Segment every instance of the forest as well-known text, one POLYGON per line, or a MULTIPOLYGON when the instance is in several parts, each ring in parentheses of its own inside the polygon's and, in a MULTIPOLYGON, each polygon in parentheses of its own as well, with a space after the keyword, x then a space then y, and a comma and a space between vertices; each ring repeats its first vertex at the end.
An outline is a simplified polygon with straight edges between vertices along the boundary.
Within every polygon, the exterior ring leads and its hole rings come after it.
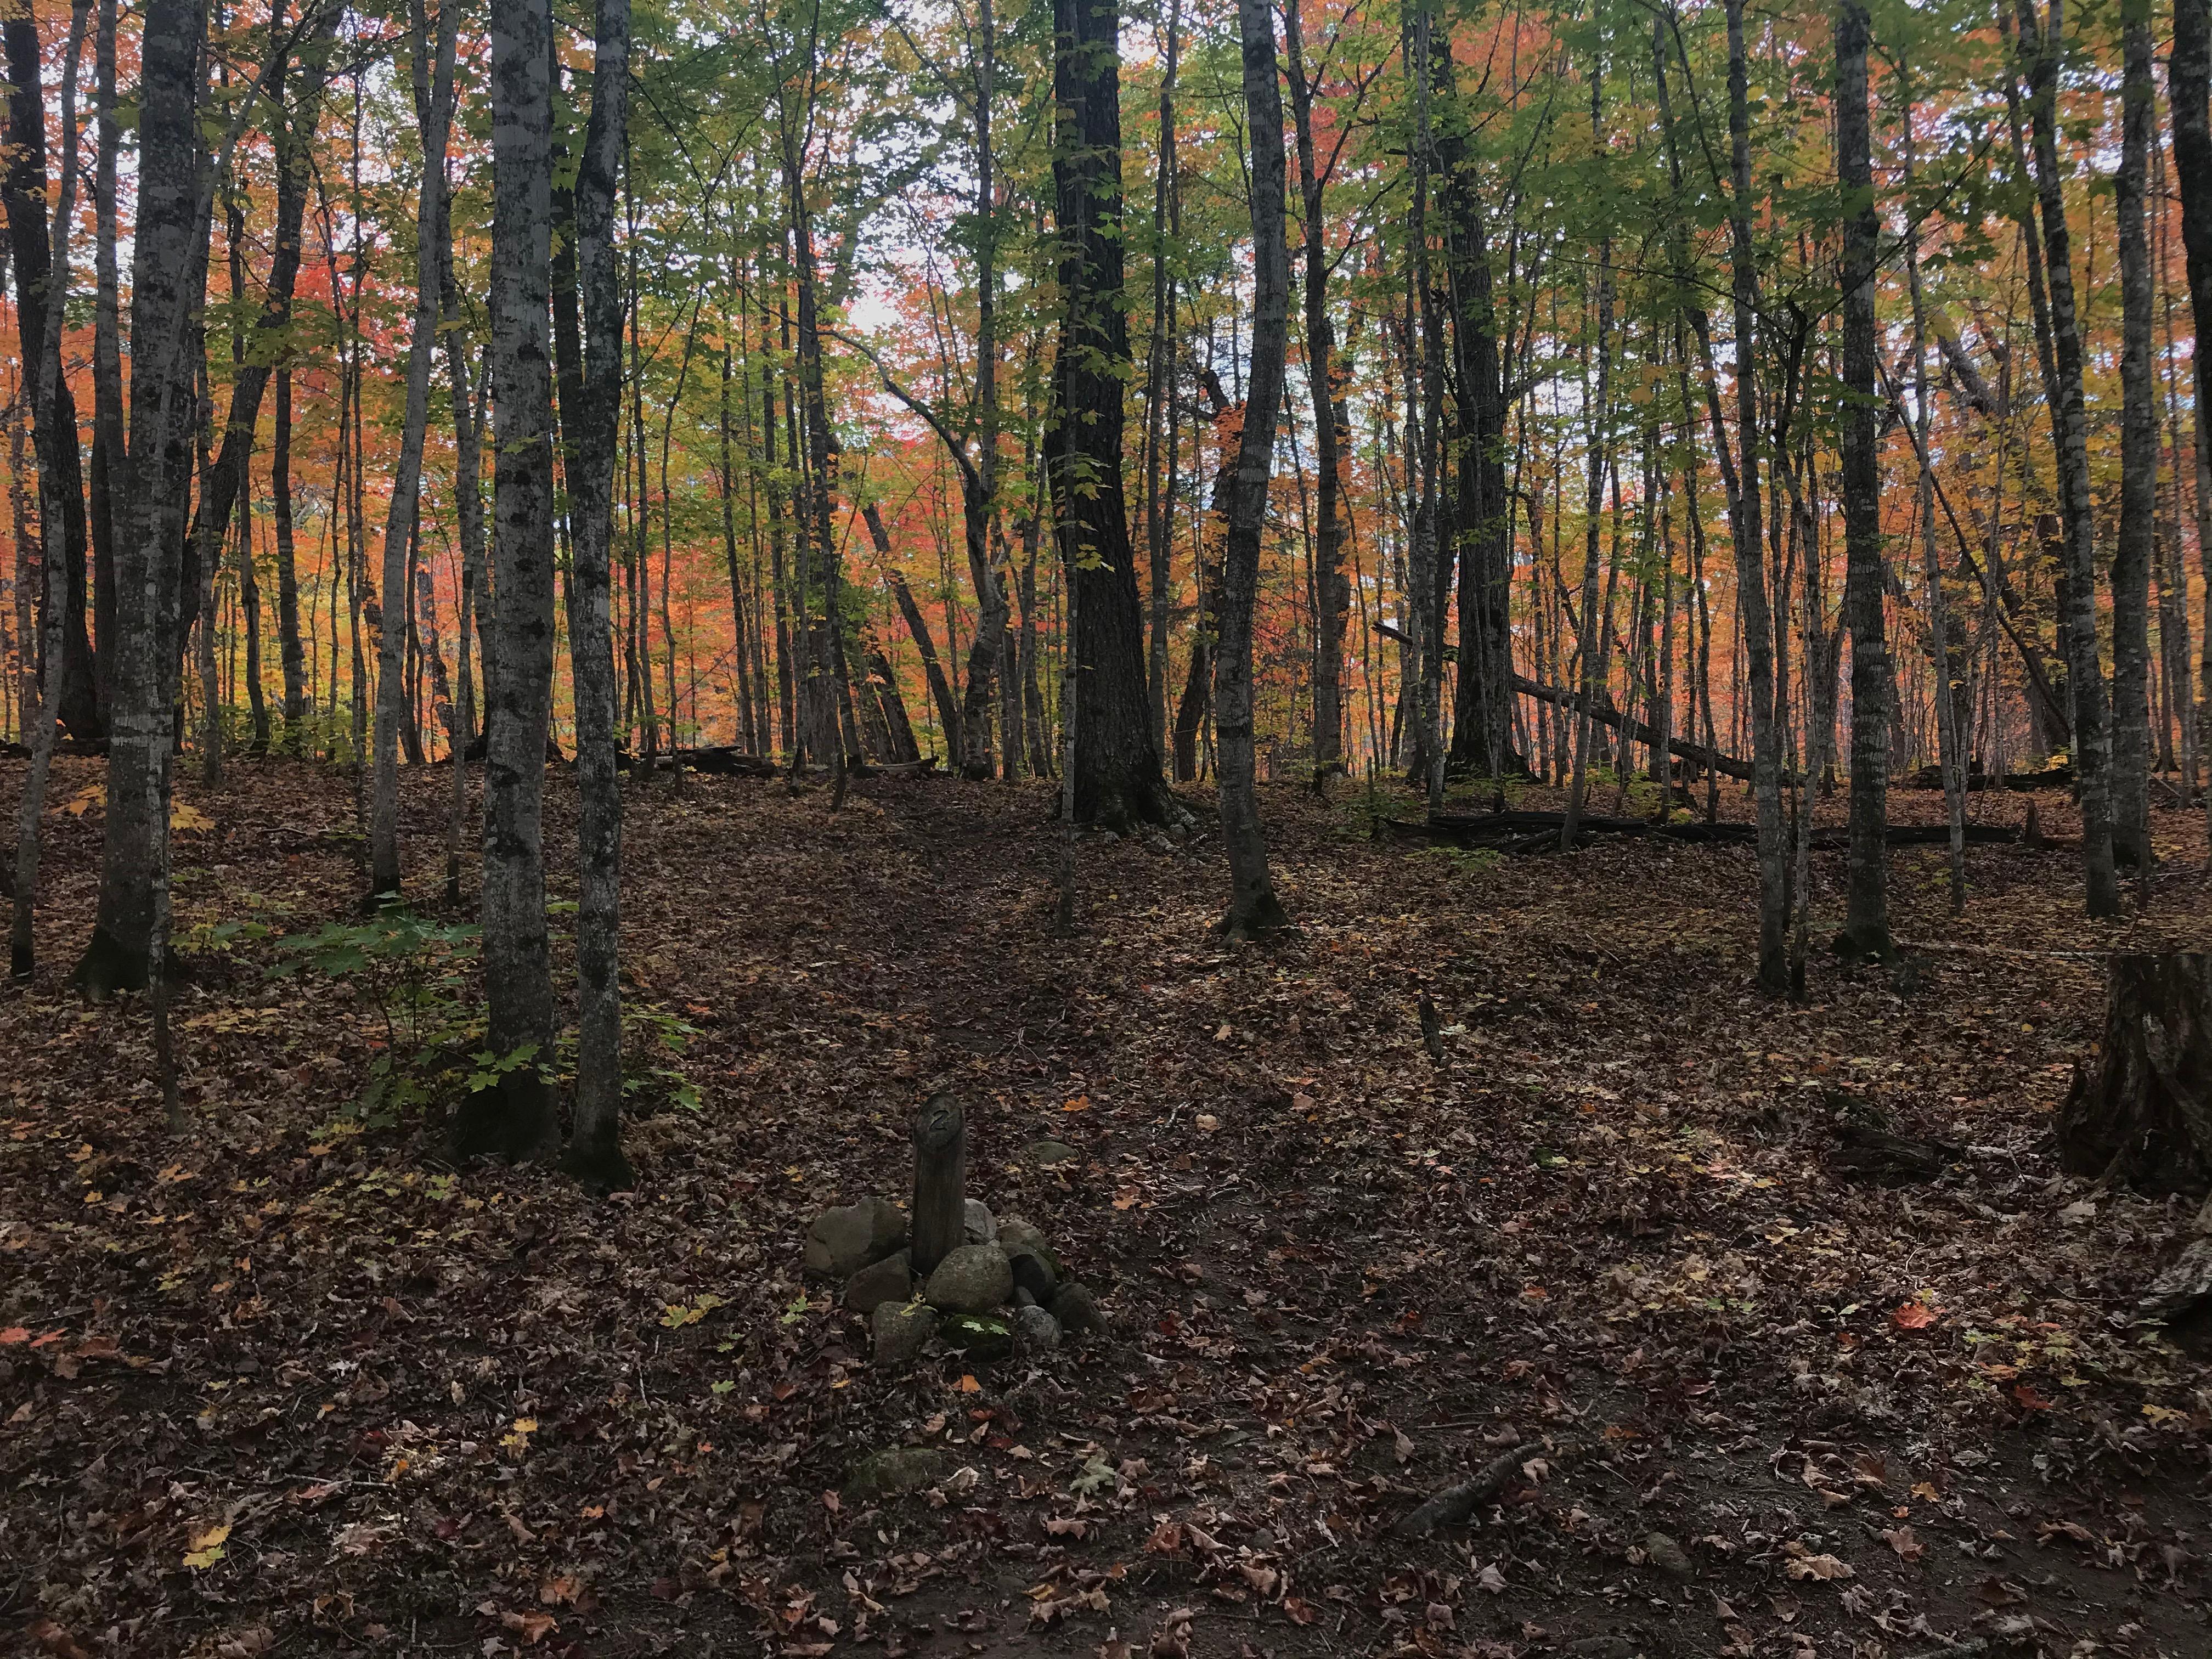
POLYGON ((11 969, 0 991, 0 1651, 51 1656, 843 1654, 1859 1659, 2203 1653, 2212 1589, 2212 0, 6 0, 0 182, 0 787, 11 969))

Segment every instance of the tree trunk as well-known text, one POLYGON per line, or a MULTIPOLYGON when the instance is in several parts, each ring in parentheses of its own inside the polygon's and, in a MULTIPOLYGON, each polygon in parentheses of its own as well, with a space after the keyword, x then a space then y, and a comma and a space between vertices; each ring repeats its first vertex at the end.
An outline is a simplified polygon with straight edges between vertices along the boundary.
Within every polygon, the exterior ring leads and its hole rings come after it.
POLYGON ((1045 462, 1052 479, 1055 526, 1069 580, 1076 629, 1071 644, 1076 679, 1074 815, 1078 821, 1125 830, 1136 822, 1162 823, 1178 815, 1164 782, 1147 702, 1143 615, 1128 532, 1123 477, 1124 388, 1132 368, 1126 313, 1119 99, 1119 0, 1055 0, 1054 177, 1060 245, 1060 292, 1064 306, 1045 447, 1045 462))
POLYGON ((1758 283, 1753 248, 1749 112, 1742 0, 1726 0, 1729 54, 1729 125, 1731 139, 1731 264, 1738 415, 1738 488, 1732 514, 1741 632, 1745 637, 1753 756, 1759 878, 1759 937, 1757 979, 1761 988, 1778 994, 1787 989, 1785 851, 1781 798, 1781 732, 1775 712, 1774 628, 1761 556, 1757 374, 1743 371, 1755 361, 1758 283))
POLYGON ((884 577, 923 663, 926 678, 941 723, 947 734, 948 754, 957 762, 960 750, 957 738, 962 714, 942 668, 931 630, 902 574, 897 569, 890 538, 877 504, 870 502, 863 509, 863 516, 884 577))
MULTIPOLYGON (((38 376, 47 356, 61 353, 60 329, 51 325, 48 293, 54 261, 47 216, 46 135, 38 33, 27 6, 0 27, 9 70, 10 150, 3 188, 14 270, 22 363, 27 378, 38 376)), ((75 401, 67 378, 58 374, 52 396, 34 398, 33 436, 40 477, 42 558, 58 563, 63 574, 64 646, 59 662, 60 722, 80 741, 95 742, 104 735, 94 684, 95 668, 86 620, 88 530, 75 401)), ((73 9, 71 29, 80 53, 87 18, 82 7, 73 9)), ((70 91, 73 125, 63 140, 74 154, 74 87, 70 91)))
MULTIPOLYGON (((66 580, 56 537, 47 534, 41 555, 43 635, 40 653, 45 669, 36 715, 23 710, 23 733, 32 753, 20 800, 10 939, 10 976, 28 981, 34 970, 33 922, 40 848, 40 827, 59 712, 70 690, 73 646, 69 636, 66 580)), ((75 0, 59 98, 63 138, 62 165, 49 247, 48 277, 36 298, 42 309, 38 336, 46 345, 34 357, 27 348, 21 362, 35 371, 34 420, 52 424, 62 381, 59 343, 68 279, 70 237, 77 178, 78 140, 76 117, 76 86, 88 10, 88 0, 75 0)), ((62 520, 58 495, 64 481, 49 465, 40 465, 42 530, 62 520)), ((66 435, 72 453, 76 440, 73 427, 66 435)), ((21 645, 27 659, 32 643, 27 635, 21 645)))
POLYGON ((1337 422, 1340 385, 1334 326, 1328 307, 1328 253, 1324 214, 1324 179, 1318 165, 1312 118, 1315 85, 1306 70, 1300 0, 1287 0, 1284 12, 1285 40, 1302 197, 1304 310, 1307 382, 1312 404, 1316 465, 1315 525, 1312 580, 1315 599, 1313 760, 1317 772, 1343 757, 1343 653, 1351 590, 1341 568, 1346 526, 1341 505, 1345 467, 1343 436, 1337 422))
POLYGON ((2105 1032, 2097 1053, 2077 1067, 2074 1085, 2053 1126, 2063 1168, 2075 1174, 2112 1178, 2154 1192, 2201 1193, 2212 1184, 2212 955, 2196 952, 2118 954, 2109 959, 2105 1032))
POLYGON ((2152 362, 2154 284, 2144 212, 2148 163, 2156 124, 2149 0, 2123 0, 2123 148, 2115 187, 2123 323, 2120 356, 2123 410, 2119 516, 2111 571, 2113 637, 2112 817, 2115 860, 2147 872, 2152 857, 2149 833, 2149 581, 2156 529, 2160 441, 2152 362))
POLYGON ((488 721, 482 915, 490 1049, 510 1064, 496 1086, 471 1095, 455 1118, 457 1152, 530 1158, 549 1152, 556 1135, 553 1097, 539 1064, 550 1060, 556 1027, 545 907, 542 805, 553 667, 555 607, 549 351, 550 188, 550 17, 546 0, 493 0, 491 15, 494 180, 490 362, 494 414, 494 611, 498 645, 488 721))
POLYGON ((1835 944, 1843 954, 1886 959, 1893 954, 1887 908, 1887 703, 1891 672, 1886 630, 1886 562, 1881 518, 1880 410, 1875 400, 1878 354, 1875 282, 1880 229, 1872 171, 1868 77, 1869 14, 1863 0, 1841 0, 1836 16, 1838 166, 1844 197, 1843 295, 1843 375, 1846 393, 1839 479, 1844 508, 1846 564, 1844 604, 1852 655, 1846 920, 1835 944))
POLYGON ((2087 911, 2094 917, 2118 914, 2111 806, 2111 739, 2104 679, 2097 645, 2094 512, 2087 449, 2087 420, 2083 386, 2084 354, 2078 324, 2057 140, 2057 89, 2064 45, 2063 0, 2051 0, 2049 30, 2039 29, 2034 0, 2019 0, 2020 37, 2027 60, 2034 164, 2050 298, 2055 380, 2049 396, 2067 554, 2063 604, 2075 714, 2074 757, 2081 803, 2087 911))
POLYGON ((142 37, 139 187, 133 241, 130 428, 116 529, 117 615, 100 893, 94 933, 75 973, 77 984, 92 999, 158 982, 158 934, 167 915, 168 763, 172 743, 173 631, 185 504, 191 483, 195 376, 187 343, 198 296, 191 285, 205 274, 197 258, 203 216, 197 122, 204 14, 201 0, 148 0, 142 37))
POLYGON ((453 103, 453 63, 458 9, 452 0, 441 3, 434 66, 423 0, 411 0, 409 16, 422 166, 416 216, 416 289, 405 376, 403 428, 384 531, 380 575, 380 627, 374 788, 370 819, 370 891, 396 896, 402 886, 398 781, 401 729, 409 705, 405 653, 411 610, 407 550, 418 526, 420 482, 430 377, 443 291, 438 245, 446 149, 453 103))
POLYGON ((1265 937, 1289 922, 1272 884, 1255 795, 1252 635, 1261 552, 1287 352, 1289 277, 1285 233, 1285 156, 1272 7, 1268 0, 1238 0, 1244 102, 1251 146, 1250 207, 1254 240, 1255 297, 1247 394, 1224 550, 1218 650, 1214 678, 1215 725, 1218 748, 1218 809, 1231 878, 1231 900, 1218 931, 1231 939, 1265 937))
POLYGON ((109 715, 115 638, 114 486, 126 449, 120 343, 117 185, 122 131, 117 112, 116 52, 118 0, 99 0, 95 51, 98 131, 94 188, 95 212, 94 415, 89 499, 93 560, 94 634, 100 644, 94 666, 95 699, 103 727, 109 715))
MULTIPOLYGON (((2212 0, 2173 0, 2173 45, 2168 70, 2175 178, 2179 202, 2187 283, 2196 339, 2212 339, 2212 0)), ((2200 675, 2198 754, 2212 766, 2212 364, 2206 353, 2191 349, 2195 462, 2193 493, 2196 534, 2206 592, 2200 675)), ((2212 836, 2212 788, 2207 789, 2208 836, 2212 836)))
POLYGON ((619 1142, 623 1088, 618 947, 622 811, 611 614, 612 487, 622 392, 623 297, 614 236, 614 196, 627 135, 630 0, 598 0, 595 15, 592 106, 574 190, 574 234, 584 327, 581 398, 571 398, 564 374, 563 421, 573 548, 570 656, 575 712, 579 822, 580 898, 576 946, 580 1023, 573 1134, 562 1166, 595 1193, 629 1186, 635 1177, 619 1142))

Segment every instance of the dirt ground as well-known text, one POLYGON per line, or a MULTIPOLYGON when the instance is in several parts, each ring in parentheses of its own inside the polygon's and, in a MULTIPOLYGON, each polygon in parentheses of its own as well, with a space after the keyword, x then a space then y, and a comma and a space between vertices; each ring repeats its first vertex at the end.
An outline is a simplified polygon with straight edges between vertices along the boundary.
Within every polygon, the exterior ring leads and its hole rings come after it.
MULTIPOLYGON (((38 982, 0 994, 0 1646, 56 1656, 854 1654, 1829 1656, 2205 1654, 2212 1372, 2130 1310, 2187 1237, 2193 1204, 2088 1191, 2055 1170, 2049 1117, 2099 1029, 2104 950, 2207 945, 2203 819, 2163 817, 2147 915, 2111 928, 2083 922, 2071 854, 1974 848, 1968 915, 1949 916, 1939 848, 1896 854, 1897 930, 1923 966, 1916 988, 1816 959, 1808 1007, 1752 995, 1750 852, 1615 841, 1564 858, 1474 855, 1370 840, 1366 792, 1261 791, 1294 937, 1270 949, 1217 947, 1207 932, 1226 882, 1216 842, 1082 841, 1079 937, 1049 936, 1056 837, 1044 788, 871 780, 833 817, 825 793, 732 779, 635 786, 626 826, 629 997, 696 1030, 673 1066, 698 1102, 646 1087, 628 1129, 638 1189, 597 1204, 547 1170, 445 1165, 433 1107, 358 1120, 386 1026, 347 979, 268 976, 292 939, 356 914, 349 784, 301 764, 237 763, 222 792, 183 787, 177 914, 191 972, 176 1006, 189 1133, 166 1133, 141 1003, 82 1008, 62 988, 97 887, 95 765, 58 766, 38 982), (911 1113, 936 1088, 967 1102, 971 1192, 1041 1228, 1104 1304, 1112 1331, 996 1365, 935 1355, 902 1375, 872 1368, 863 1323, 801 1274, 801 1234, 821 1206, 905 1190, 911 1113), (1838 1115, 1870 1115, 1965 1149, 1932 1183, 1883 1188, 1837 1165, 1838 1115), (1518 1444, 1503 1487, 1466 1522, 1407 1539, 1395 1522, 1518 1444), (870 1497, 851 1477, 866 1455, 932 1447, 921 1491, 870 1497), (1433 1062, 1415 1014, 1425 990, 1444 1027, 1433 1062), (1047 1167, 1026 1149, 1050 1138, 1078 1155, 1047 1167)), ((437 915, 447 781, 409 778, 411 884, 437 915)), ((572 898, 574 793, 562 773, 549 786, 556 896, 572 898)), ((1832 924, 1840 865, 1821 857, 1817 901, 1832 924)), ((1941 797, 1900 791, 1898 816, 1933 819, 1941 797)), ((1989 794, 1976 817, 2016 820, 2026 798, 1989 794)), ((2044 831, 2069 833, 2063 796, 2042 795, 2044 831)))

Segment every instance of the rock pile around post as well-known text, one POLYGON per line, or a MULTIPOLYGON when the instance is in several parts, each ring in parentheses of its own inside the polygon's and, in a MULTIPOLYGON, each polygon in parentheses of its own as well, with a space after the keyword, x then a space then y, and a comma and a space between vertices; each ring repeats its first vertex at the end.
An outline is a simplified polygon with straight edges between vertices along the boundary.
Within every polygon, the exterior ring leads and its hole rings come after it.
POLYGON ((810 1225, 805 1243, 807 1270, 840 1280, 843 1305, 870 1320, 874 1364, 888 1369, 908 1364, 936 1345, 979 1360, 1057 1348, 1065 1336, 1104 1330, 1104 1319, 1092 1291, 1068 1277, 1039 1229, 1018 1218, 998 1222, 982 1202, 967 1200, 964 1243, 950 1251, 925 1279, 914 1273, 906 1214, 897 1205, 874 1198, 823 1211, 810 1225))

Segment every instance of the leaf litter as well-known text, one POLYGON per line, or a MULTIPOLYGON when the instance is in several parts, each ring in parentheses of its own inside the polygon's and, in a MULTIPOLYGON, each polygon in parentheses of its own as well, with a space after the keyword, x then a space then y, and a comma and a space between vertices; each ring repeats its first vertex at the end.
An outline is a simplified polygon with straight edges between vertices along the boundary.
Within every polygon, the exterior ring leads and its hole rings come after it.
MULTIPOLYGON (((2197 1653, 2203 1648, 2207 1371, 2176 1331, 2132 1324, 2134 1298, 2186 1238, 2185 1208, 2059 1179, 2046 1123, 2098 1024, 2097 949, 2201 944, 2202 878, 2179 864, 2157 876, 2147 920, 2093 927, 2065 852, 1977 848, 1966 929, 1948 921, 1936 857, 1898 856, 1897 926, 1935 969, 1913 997, 1819 962, 1805 1009, 1748 994, 1749 854, 1617 843, 1563 859, 1468 861, 1370 842, 1358 813, 1266 790, 1280 883, 1301 931, 1267 951, 1211 944, 1221 872, 1212 842, 1084 841, 1081 934, 1048 937, 1054 842, 1044 791, 869 780, 844 814, 774 784, 714 779, 632 792, 624 901, 629 1001, 677 1009, 697 1032, 678 1063, 699 1105, 642 1100, 626 1128, 640 1189, 596 1206, 546 1170, 444 1167, 424 1115, 372 1128, 348 1118, 383 1032, 328 981, 266 978, 285 938, 348 916, 357 884, 343 780, 252 762, 179 820, 179 935, 201 942, 178 1000, 191 1134, 163 1134, 141 1010, 77 1007, 45 980, 1 1001, 0 1538, 10 1621, 38 1652, 80 1654, 854 1652, 1599 1654, 2197 1653), (908 1115, 936 1087, 969 1103, 970 1190, 1042 1227, 1102 1297, 1111 1332, 991 1366, 951 1356, 894 1376, 870 1366, 864 1327, 800 1272, 799 1236, 817 1209, 903 1188, 908 1115), (1861 1185, 1828 1164, 1836 1115, 1868 1112, 1967 1152, 1924 1186, 1861 1185), (854 1466, 897 1448, 930 1455, 905 1496, 858 1494, 854 1466), (1417 1539, 1393 1530, 1425 1502, 1482 1480, 1465 1513, 1417 1539)), ((96 769, 58 761, 41 959, 65 963, 96 893, 96 769)), ((444 786, 410 777, 406 827, 434 892, 444 786)), ((547 797, 556 899, 571 896, 574 793, 556 772, 547 797)), ((2158 828, 2178 860, 2203 831, 2179 815, 2158 828)))

